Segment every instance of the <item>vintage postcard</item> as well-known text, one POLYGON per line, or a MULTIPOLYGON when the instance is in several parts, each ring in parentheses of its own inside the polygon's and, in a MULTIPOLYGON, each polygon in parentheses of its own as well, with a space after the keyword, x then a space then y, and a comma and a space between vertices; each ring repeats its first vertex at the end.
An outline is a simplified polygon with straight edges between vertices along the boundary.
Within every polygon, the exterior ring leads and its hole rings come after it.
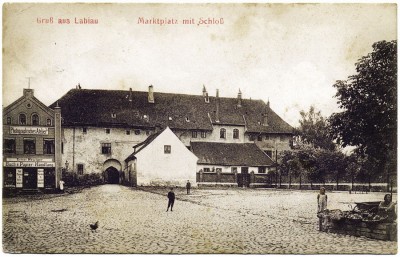
POLYGON ((4 253, 111 254, 397 254, 397 5, 393 3, 260 3, 256 4, 200 3, 183 4, 173 3, 3 3, 2 100, 3 104, 2 245, 4 253))

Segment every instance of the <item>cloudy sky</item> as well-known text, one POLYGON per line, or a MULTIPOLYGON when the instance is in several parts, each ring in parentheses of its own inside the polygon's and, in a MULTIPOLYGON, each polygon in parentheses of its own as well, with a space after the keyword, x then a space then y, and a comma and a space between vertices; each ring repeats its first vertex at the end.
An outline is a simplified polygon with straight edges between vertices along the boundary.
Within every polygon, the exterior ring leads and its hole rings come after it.
POLYGON ((338 110, 333 85, 336 80, 342 80, 355 73, 354 65, 358 59, 372 51, 372 44, 379 40, 397 40, 396 4, 261 4, 255 5, 233 4, 79 4, 11 4, 3 6, 3 108, 22 95, 22 89, 28 87, 28 77, 37 97, 48 106, 78 84, 87 89, 113 89, 145 91, 151 83, 157 92, 201 94, 203 83, 211 96, 218 89, 223 97, 236 97, 240 87, 244 98, 270 100, 271 107, 292 126, 298 126, 299 111, 314 105, 325 117, 338 110), (176 20, 177 24, 164 25, 139 23, 140 18, 149 19, 176 20), (75 24, 75 17, 78 21, 84 18, 96 19, 98 24, 75 24), (199 20, 209 18, 214 21, 223 19, 223 24, 198 24, 199 20), (58 24, 58 19, 69 19, 70 24, 58 24), (38 22, 53 17, 53 24, 38 22), (196 24, 182 24, 184 20, 194 20, 196 24))

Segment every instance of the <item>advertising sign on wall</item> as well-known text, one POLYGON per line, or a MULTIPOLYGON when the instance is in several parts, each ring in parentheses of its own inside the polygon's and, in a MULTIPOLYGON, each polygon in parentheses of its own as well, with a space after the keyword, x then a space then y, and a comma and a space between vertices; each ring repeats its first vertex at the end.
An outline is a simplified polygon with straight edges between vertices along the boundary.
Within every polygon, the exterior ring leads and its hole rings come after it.
POLYGON ((16 188, 22 188, 23 186, 23 170, 21 169, 16 169, 16 188))

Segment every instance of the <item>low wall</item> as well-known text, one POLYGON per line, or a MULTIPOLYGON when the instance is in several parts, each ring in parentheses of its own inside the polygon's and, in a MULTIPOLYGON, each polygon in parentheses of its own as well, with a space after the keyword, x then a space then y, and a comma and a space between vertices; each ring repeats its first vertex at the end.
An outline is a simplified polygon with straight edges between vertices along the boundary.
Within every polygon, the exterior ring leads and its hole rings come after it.
POLYGON ((372 223, 360 221, 352 221, 345 219, 346 220, 335 221, 333 220, 329 221, 326 227, 324 227, 324 218, 319 218, 320 226, 320 231, 325 231, 331 233, 335 233, 348 235, 360 237, 361 236, 374 239, 390 241, 397 241, 397 222, 389 223, 372 223))

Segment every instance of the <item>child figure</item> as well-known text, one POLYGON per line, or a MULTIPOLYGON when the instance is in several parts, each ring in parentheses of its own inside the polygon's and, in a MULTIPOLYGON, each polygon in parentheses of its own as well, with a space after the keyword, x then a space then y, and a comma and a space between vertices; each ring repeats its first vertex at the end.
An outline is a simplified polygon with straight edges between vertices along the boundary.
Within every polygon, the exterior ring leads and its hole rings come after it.
POLYGON ((322 187, 320 188, 320 192, 317 197, 318 207, 318 213, 323 212, 327 209, 327 195, 325 193, 325 189, 326 188, 322 187))
POLYGON ((325 193, 325 189, 326 188, 322 187, 320 188, 320 192, 317 197, 318 207, 318 215, 317 215, 319 218, 319 227, 320 231, 327 231, 328 227, 328 223, 329 215, 328 216, 325 212, 327 209, 327 196, 325 193))

